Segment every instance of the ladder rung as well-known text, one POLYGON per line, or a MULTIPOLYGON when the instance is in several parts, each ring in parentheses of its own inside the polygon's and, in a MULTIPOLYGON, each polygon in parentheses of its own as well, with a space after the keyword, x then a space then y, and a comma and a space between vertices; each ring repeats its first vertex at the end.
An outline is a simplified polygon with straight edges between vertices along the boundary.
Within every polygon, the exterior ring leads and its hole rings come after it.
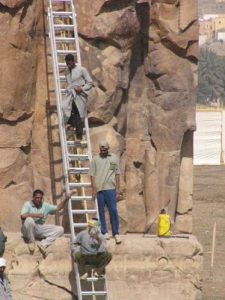
POLYGON ((69 168, 69 173, 72 174, 87 174, 89 170, 89 168, 83 168, 85 167, 81 168, 69 168))
POLYGON ((61 81, 65 82, 66 80, 65 76, 59 76, 60 81, 61 81))
POLYGON ((79 160, 84 161, 84 160, 88 160, 88 155, 84 154, 69 154, 69 159, 72 161, 76 160, 75 161, 79 160))
POLYGON ((104 278, 90 277, 89 277, 85 280, 88 282, 95 282, 99 280, 104 279, 104 278))
POLYGON ((76 188, 87 187, 91 187, 91 183, 89 182, 75 182, 77 183, 70 182, 69 185, 70 188, 76 188))
POLYGON ((58 55, 75 54, 78 52, 75 50, 58 50, 56 51, 58 55))
POLYGON ((100 278, 94 277, 88 277, 86 280, 86 281, 91 282, 95 282, 101 280, 105 280, 105 277, 100 278))
POLYGON ((67 67, 66 63, 59 63, 57 64, 59 69, 65 69, 67 67))
POLYGON ((86 146, 87 145, 87 141, 86 140, 82 140, 82 141, 78 143, 75 141, 67 141, 67 145, 68 147, 72 147, 79 146, 80 143, 82 147, 83 146, 86 146))
POLYGON ((88 214, 88 213, 92 214, 93 212, 93 214, 96 213, 96 209, 85 209, 83 210, 72 210, 72 213, 75 214, 88 214))
POLYGON ((72 11, 68 12, 70 11, 52 11, 52 15, 56 17, 66 17, 64 18, 68 17, 71 17, 72 15, 72 11))
POLYGON ((54 24, 54 26, 53 26, 55 30, 70 30, 68 31, 73 30, 74 30, 74 25, 60 24, 54 24))
POLYGON ((55 40, 56 42, 67 43, 74 43, 76 39, 75 38, 61 37, 56 37, 55 40))
POLYGON ((93 295, 97 296, 100 295, 98 296, 102 296, 107 295, 107 292, 105 291, 81 291, 81 294, 85 296, 95 296, 93 295))
POLYGON ((88 224, 86 223, 74 223, 73 226, 75 228, 86 228, 88 224))
POLYGON ((94 200, 92 196, 72 196, 71 199, 71 201, 90 201, 94 200))

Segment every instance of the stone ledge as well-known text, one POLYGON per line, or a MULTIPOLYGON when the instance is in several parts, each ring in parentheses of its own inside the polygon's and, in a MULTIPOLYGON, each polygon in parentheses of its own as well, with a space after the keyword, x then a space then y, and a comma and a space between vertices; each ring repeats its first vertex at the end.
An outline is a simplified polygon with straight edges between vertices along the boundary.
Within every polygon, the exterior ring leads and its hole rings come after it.
MULTIPOLYGON (((113 255, 113 259, 107 269, 107 273, 109 292, 109 300, 138 300, 136 299, 153 300, 169 299, 178 300, 194 300, 201 299, 202 282, 201 278, 203 255, 201 246, 193 235, 188 238, 160 238, 144 237, 139 234, 128 234, 122 236, 123 242, 121 245, 115 245, 114 240, 110 240, 109 244, 109 248, 113 255)), ((70 252, 69 238, 65 237, 58 239, 53 246, 48 247, 48 256, 44 260, 38 250, 35 251, 34 255, 30 255, 27 247, 23 242, 19 234, 7 233, 8 239, 5 256, 8 261, 7 271, 13 291, 14 300, 46 299, 50 300, 57 299, 61 300, 72 299, 75 292, 75 280, 73 276, 70 252)))

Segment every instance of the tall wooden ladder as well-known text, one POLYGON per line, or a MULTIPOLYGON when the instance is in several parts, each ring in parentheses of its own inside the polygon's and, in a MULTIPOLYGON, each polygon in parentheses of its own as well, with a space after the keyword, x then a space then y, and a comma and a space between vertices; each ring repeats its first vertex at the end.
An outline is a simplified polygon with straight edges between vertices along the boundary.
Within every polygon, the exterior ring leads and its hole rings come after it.
MULTIPOLYGON (((66 54, 70 53, 74 55, 78 65, 81 65, 81 61, 76 19, 76 15, 73 0, 48 0, 48 16, 49 36, 51 44, 51 49, 52 65, 54 77, 55 92, 59 129, 65 186, 66 192, 73 192, 68 204, 68 210, 71 234, 74 239, 77 233, 87 226, 87 221, 93 217, 98 217, 97 202, 91 195, 91 183, 88 175, 89 166, 92 155, 89 131, 88 120, 86 116, 85 121, 84 136, 82 142, 77 144, 74 130, 66 131, 63 117, 62 106, 63 97, 65 93, 66 83, 64 73, 66 66, 64 59, 66 54)), ((99 279, 92 276, 83 281, 80 277, 77 264, 75 262, 74 266, 77 290, 77 296, 79 300, 108 300, 107 283, 107 278, 99 279)))

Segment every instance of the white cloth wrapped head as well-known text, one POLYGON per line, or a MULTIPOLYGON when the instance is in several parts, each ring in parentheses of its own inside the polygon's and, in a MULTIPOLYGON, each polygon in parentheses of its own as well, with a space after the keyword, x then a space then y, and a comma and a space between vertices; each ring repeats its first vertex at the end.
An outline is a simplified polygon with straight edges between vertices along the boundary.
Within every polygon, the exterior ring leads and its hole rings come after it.
POLYGON ((6 260, 4 258, 0 257, 0 267, 6 267, 6 260))
POLYGON ((89 231, 90 235, 96 235, 100 233, 101 232, 101 228, 100 223, 97 219, 94 218, 88 221, 88 223, 89 231))

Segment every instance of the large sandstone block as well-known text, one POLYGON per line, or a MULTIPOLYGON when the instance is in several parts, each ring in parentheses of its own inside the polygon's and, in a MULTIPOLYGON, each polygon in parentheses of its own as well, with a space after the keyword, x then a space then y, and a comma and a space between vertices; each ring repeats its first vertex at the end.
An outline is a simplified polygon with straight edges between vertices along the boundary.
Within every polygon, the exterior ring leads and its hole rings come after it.
POLYGON ((77 11, 80 17, 78 20, 78 25, 80 33, 84 36, 90 38, 98 38, 115 43, 117 46, 122 47, 128 48, 132 47, 138 33, 139 29, 139 24, 134 6, 131 0, 124 4, 126 5, 115 2, 99 11, 102 1, 93 1, 91 6, 87 0, 83 1, 78 0, 80 1, 76 1, 76 5, 77 11), (87 5, 90 9, 86 10, 87 5))
POLYGON ((10 185, 7 189, 0 189, 1 197, 3 200, 1 203, 0 217, 1 223, 3 230, 8 231, 20 231, 21 223, 20 217, 20 213, 23 203, 31 199, 32 191, 31 189, 32 183, 28 181, 25 181, 18 184, 14 184, 10 185))
POLYGON ((6 122, 2 122, 1 126, 0 127, 0 141, 1 147, 6 148, 17 148, 24 147, 28 146, 31 142, 31 138, 32 124, 33 119, 32 117, 28 118, 28 119, 17 122, 9 122, 11 123, 6 122))

